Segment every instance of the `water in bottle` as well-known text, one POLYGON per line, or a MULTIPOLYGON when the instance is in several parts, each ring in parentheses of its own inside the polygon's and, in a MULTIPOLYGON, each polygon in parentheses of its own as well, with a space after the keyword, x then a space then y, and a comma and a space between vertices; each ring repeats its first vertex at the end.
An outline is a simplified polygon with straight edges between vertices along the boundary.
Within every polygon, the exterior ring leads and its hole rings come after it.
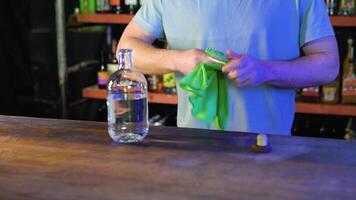
POLYGON ((132 66, 132 49, 119 49, 117 53, 117 57, 119 69, 110 76, 107 86, 107 97, 108 119, 108 131, 110 136, 115 142, 124 143, 140 142, 147 136, 149 127, 148 118, 147 86, 146 80, 143 74, 134 70, 132 66))

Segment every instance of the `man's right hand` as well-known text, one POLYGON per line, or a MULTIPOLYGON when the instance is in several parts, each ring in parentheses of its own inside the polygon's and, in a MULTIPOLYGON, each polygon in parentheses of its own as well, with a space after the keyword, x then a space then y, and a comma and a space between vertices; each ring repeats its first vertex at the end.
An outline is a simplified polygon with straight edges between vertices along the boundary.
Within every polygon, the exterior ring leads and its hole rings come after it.
POLYGON ((178 71, 184 74, 185 75, 187 74, 200 63, 203 62, 209 62, 208 56, 202 51, 198 49, 189 49, 185 50, 182 50, 177 52, 177 55, 175 63, 175 71, 178 71))
POLYGON ((127 26, 125 30, 120 39, 118 46, 119 49, 126 48, 134 49, 135 52, 134 61, 135 68, 143 73, 148 74, 160 74, 174 71, 183 73, 185 75, 187 74, 195 67, 201 62, 205 62, 209 60, 203 51, 196 49, 177 50, 165 49, 161 49, 155 48, 152 44, 156 38, 137 24, 133 19, 127 26))

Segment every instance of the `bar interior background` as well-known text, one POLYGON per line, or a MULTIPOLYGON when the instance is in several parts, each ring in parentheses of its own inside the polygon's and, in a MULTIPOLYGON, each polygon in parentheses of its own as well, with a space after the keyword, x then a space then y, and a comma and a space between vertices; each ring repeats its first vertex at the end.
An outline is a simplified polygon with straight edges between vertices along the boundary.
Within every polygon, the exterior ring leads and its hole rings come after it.
MULTIPOLYGON (((80 0, 20 0, 3 2, 3 10, 1 20, 2 31, 0 50, 0 87, 1 91, 0 114, 5 115, 12 115, 72 119, 102 121, 106 121, 106 104, 103 98, 86 98, 82 91, 97 84, 97 73, 100 69, 100 62, 111 63, 110 53, 112 41, 119 38, 126 25, 133 16, 128 13, 119 14, 107 13, 97 13, 87 10, 79 9, 80 0)), ((356 132, 356 104, 341 104, 340 100, 333 104, 322 103, 322 85, 319 92, 320 96, 309 99, 299 95, 296 101, 309 103, 301 104, 301 111, 297 111, 292 131, 293 135, 335 138, 344 139, 345 135, 350 128, 356 132)), ((355 40, 356 26, 356 16, 331 16, 339 46, 341 64, 346 56, 347 46, 347 39, 351 37, 355 40)), ((156 99, 168 98, 167 102, 155 102, 154 95, 149 105, 151 119, 156 119, 157 124, 171 126, 175 126, 176 106, 174 102, 174 94, 168 94, 156 99)), ((164 41, 156 41, 156 46, 164 48, 164 41)))

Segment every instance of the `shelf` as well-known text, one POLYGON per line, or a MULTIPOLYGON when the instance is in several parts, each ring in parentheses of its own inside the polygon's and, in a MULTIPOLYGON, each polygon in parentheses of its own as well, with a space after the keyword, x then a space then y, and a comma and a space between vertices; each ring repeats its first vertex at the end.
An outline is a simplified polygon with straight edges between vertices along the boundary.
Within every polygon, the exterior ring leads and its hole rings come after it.
POLYGON ((119 14, 121 15, 113 14, 79 14, 77 20, 78 18, 78 22, 82 23, 86 23, 105 24, 127 24, 132 20, 133 16, 134 15, 126 14, 119 14))
POLYGON ((333 26, 338 27, 356 27, 356 16, 330 16, 330 19, 333 26))
POLYGON ((356 105, 332 104, 312 103, 305 103, 297 102, 296 105, 296 112, 299 113, 311 114, 328 115, 348 116, 356 116, 356 105))
MULTIPOLYGON (((118 14, 120 15, 114 14, 81 14, 79 15, 78 16, 78 22, 85 23, 107 24, 127 24, 132 20, 133 16, 134 15, 126 14, 118 14)), ((330 16, 330 19, 333 26, 338 27, 356 27, 356 16, 330 16)))
MULTIPOLYGON (((150 92, 148 95, 148 102, 150 103, 165 104, 169 104, 176 105, 178 102, 177 96, 176 95, 172 95, 160 93, 154 93, 150 92)), ((84 98, 97 99, 106 99, 106 91, 102 89, 100 89, 96 86, 89 86, 91 87, 87 87, 82 90, 82 94, 84 98)))
MULTIPOLYGON (((323 115, 328 115, 349 116, 356 116, 356 105, 331 104, 310 103, 306 103, 296 102, 296 113, 312 114, 323 115)), ((177 105, 178 100, 176 95, 171 95, 160 93, 149 93, 148 98, 148 103, 167 104, 177 105)), ((106 99, 106 91, 98 88, 97 86, 89 86, 91 87, 84 88, 82 92, 84 98, 97 99, 106 99)))

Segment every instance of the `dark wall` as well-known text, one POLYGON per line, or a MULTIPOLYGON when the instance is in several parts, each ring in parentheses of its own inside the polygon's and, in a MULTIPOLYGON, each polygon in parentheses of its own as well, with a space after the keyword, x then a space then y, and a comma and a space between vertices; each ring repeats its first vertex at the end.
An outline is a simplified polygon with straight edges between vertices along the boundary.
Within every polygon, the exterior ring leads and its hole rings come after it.
POLYGON ((29 0, 20 0, 18 1, 6 1, 2 2, 0 20, 1 27, 0 50, 0 72, 1 76, 0 81, 0 114, 18 114, 18 108, 16 102, 16 98, 17 94, 27 94, 31 93, 32 78, 30 70, 29 47, 28 32, 31 24, 29 19, 30 15, 29 8, 30 5, 29 0))
MULTIPOLYGON (((54 0, 20 0, 16 1, 4 1, 1 6, 0 19, 1 26, 0 49, 0 114, 24 115, 28 116, 49 117, 61 117, 60 96, 58 84, 56 49, 55 10, 54 0)), ((99 60, 100 50, 105 41, 105 31, 93 31, 89 26, 68 27, 67 28, 67 60, 69 66, 87 60, 99 60)), ((99 67, 95 65, 76 72, 68 76, 68 104, 78 101, 81 97, 81 88, 95 83, 96 79, 96 72, 99 67)), ((77 5, 77 1, 73 0, 66 0, 66 21, 77 5)))

